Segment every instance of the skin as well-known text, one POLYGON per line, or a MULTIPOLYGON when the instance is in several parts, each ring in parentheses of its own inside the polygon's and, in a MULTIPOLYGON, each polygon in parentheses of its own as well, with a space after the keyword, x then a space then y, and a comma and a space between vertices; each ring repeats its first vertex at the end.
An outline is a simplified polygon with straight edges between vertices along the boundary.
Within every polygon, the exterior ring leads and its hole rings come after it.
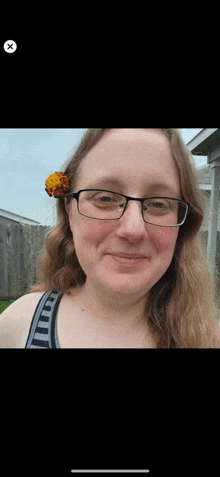
MULTIPOLYGON (((81 301, 91 321, 99 325, 108 333, 113 327, 116 331, 120 329, 131 331, 139 330, 146 325, 146 316, 144 312, 147 301, 148 292, 166 272, 172 260, 179 231, 179 227, 159 227, 148 224, 143 221, 140 202, 130 201, 124 214, 121 219, 113 221, 104 221, 94 220, 80 215, 77 210, 77 201, 73 200, 68 211, 70 227, 72 232, 77 256, 82 268, 87 276, 86 282, 79 290, 81 301), (115 252, 145 253, 149 258, 129 269, 117 264, 109 254, 115 252)), ((181 198, 180 184, 177 169, 171 152, 169 140, 159 131, 155 129, 110 129, 87 155, 83 161, 74 191, 76 193, 79 189, 96 188, 105 189, 135 197, 151 197, 156 195, 177 198, 181 198), (116 178, 122 183, 118 185, 100 181, 106 175, 116 178), (156 182, 163 182, 173 188, 172 192, 152 185, 156 182)))

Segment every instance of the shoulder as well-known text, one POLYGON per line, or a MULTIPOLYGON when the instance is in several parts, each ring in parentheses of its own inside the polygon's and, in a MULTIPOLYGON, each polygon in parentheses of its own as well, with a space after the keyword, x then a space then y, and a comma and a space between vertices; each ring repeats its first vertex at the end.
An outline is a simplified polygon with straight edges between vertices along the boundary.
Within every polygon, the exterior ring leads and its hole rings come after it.
POLYGON ((4 310, 0 315, 0 348, 24 348, 26 343, 32 318, 37 305, 42 296, 44 295, 45 291, 41 292, 32 293, 25 295, 21 297, 4 310))

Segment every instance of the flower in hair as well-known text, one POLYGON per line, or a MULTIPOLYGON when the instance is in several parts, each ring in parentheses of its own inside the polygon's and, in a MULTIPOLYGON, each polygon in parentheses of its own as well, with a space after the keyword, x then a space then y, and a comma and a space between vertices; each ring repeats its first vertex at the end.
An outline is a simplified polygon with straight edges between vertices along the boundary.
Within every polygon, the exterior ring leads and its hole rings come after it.
POLYGON ((67 175, 66 175, 62 172, 54 172, 56 173, 50 175, 46 180, 45 183, 46 187, 45 190, 50 197, 54 196, 56 198, 62 197, 64 193, 68 191, 69 187, 69 183, 67 175))

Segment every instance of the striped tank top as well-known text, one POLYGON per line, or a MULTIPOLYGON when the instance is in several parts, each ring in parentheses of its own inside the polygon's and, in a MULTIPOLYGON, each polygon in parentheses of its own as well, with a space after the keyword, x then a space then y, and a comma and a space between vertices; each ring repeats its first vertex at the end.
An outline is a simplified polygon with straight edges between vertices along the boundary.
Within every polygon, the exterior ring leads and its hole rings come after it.
POLYGON ((63 294, 58 291, 48 291, 43 295, 38 303, 33 316, 25 348, 47 348, 60 348, 58 339, 57 332, 56 320, 58 307, 63 294))

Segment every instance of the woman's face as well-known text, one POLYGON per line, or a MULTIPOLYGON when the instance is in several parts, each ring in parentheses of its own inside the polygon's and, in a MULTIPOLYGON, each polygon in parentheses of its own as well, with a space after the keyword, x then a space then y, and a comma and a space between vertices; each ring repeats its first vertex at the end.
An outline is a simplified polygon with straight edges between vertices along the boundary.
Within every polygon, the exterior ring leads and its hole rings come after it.
MULTIPOLYGON (((172 260, 179 231, 179 227, 160 227, 148 224, 144 222, 141 211, 141 203, 137 201, 129 201, 124 215, 118 220, 96 220, 80 215, 77 210, 77 201, 73 198, 69 211, 69 219, 77 256, 80 264, 86 276, 86 282, 94 289, 107 296, 118 296, 132 298, 141 298, 154 286, 167 270, 172 260), (115 260, 112 254, 121 252, 126 254, 142 254, 146 257, 129 265, 115 260)), ((139 198, 161 196, 177 198, 181 198, 179 181, 177 169, 171 153, 169 140, 159 131, 155 129, 110 129, 87 155, 83 161, 74 192, 83 189, 105 189, 130 196, 139 198)))

